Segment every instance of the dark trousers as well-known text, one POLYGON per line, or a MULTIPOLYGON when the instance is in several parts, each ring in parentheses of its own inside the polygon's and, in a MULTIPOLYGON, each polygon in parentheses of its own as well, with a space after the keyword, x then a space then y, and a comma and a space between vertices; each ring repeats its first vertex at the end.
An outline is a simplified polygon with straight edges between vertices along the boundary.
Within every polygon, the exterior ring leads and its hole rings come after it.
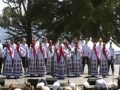
POLYGON ((22 62, 23 68, 27 68, 28 66, 28 62, 26 57, 20 57, 22 58, 22 62))
POLYGON ((47 66, 47 58, 43 59, 45 60, 45 66, 47 66))
POLYGON ((114 74, 114 64, 113 60, 108 60, 108 73, 110 69, 110 65, 111 66, 112 74, 114 74))
POLYGON ((0 74, 1 72, 3 60, 2 57, 0 57, 0 74))
POLYGON ((82 59, 83 69, 84 72, 84 69, 86 63, 88 67, 88 73, 90 73, 90 61, 88 57, 83 57, 82 59))
POLYGON ((97 60, 97 65, 99 68, 100 64, 100 60, 97 60))

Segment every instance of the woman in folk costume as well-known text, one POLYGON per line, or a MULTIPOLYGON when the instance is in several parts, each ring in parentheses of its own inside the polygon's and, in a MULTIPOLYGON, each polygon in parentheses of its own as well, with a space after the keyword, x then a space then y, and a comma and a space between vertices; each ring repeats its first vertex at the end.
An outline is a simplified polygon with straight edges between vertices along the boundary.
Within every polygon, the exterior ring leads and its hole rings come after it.
POLYGON ((22 61, 20 53, 20 42, 18 42, 16 48, 14 52, 14 61, 13 68, 13 72, 16 78, 20 78, 18 77, 23 74, 23 72, 22 67, 23 69, 22 65, 22 61))
POLYGON ((14 61, 13 63, 14 55, 14 51, 11 46, 10 43, 10 41, 7 41, 6 46, 4 49, 4 58, 5 56, 4 60, 5 59, 3 71, 3 74, 6 75, 6 78, 10 78, 11 75, 12 77, 13 73, 13 65, 14 61))
POLYGON ((52 71, 51 66, 51 64, 53 59, 54 51, 54 45, 52 44, 52 40, 49 40, 49 44, 47 54, 48 54, 47 65, 46 70, 47 68, 47 73, 50 74, 51 74, 51 69, 52 71))
POLYGON ((30 64, 28 68, 28 72, 27 73, 34 76, 35 75, 40 73, 41 72, 37 72, 37 63, 40 63, 38 61, 37 54, 37 50, 36 43, 35 39, 33 39, 29 50, 30 60, 30 64))
POLYGON ((58 48, 59 47, 55 46, 53 58, 53 67, 54 65, 53 70, 53 75, 51 76, 58 76, 57 70, 58 72, 58 48))
POLYGON ((73 69, 74 75, 78 76, 83 73, 83 70, 82 65, 83 67, 82 62, 82 49, 79 48, 78 42, 76 42, 75 45, 74 49, 73 62, 73 69))
POLYGON ((107 54, 107 50, 105 46, 105 42, 103 45, 103 47, 100 53, 100 73, 99 74, 104 76, 108 75, 108 65, 107 54))
POLYGON ((72 51, 71 46, 67 40, 65 42, 65 47, 64 47, 66 51, 70 53, 70 54, 66 56, 68 69, 69 70, 69 74, 72 74, 73 73, 72 70, 73 72, 72 67, 72 62, 71 53, 72 51))
POLYGON ((39 72, 39 75, 44 75, 46 71, 45 62, 44 56, 45 54, 45 47, 43 45, 42 41, 40 41, 40 44, 37 51, 37 56, 38 60, 37 65, 37 72, 39 72))
POLYGON ((67 58, 66 60, 66 55, 69 55, 69 51, 68 53, 64 48, 64 44, 62 43, 61 42, 58 50, 58 59, 57 64, 58 62, 58 68, 57 73, 59 78, 64 78, 66 76, 67 72, 67 60, 66 62, 67 58))
POLYGON ((90 69, 91 67, 90 71, 90 74, 93 75, 97 75, 98 73, 98 63, 99 57, 98 52, 96 48, 96 44, 94 42, 93 48, 90 53, 91 64, 90 62, 91 66, 90 69))

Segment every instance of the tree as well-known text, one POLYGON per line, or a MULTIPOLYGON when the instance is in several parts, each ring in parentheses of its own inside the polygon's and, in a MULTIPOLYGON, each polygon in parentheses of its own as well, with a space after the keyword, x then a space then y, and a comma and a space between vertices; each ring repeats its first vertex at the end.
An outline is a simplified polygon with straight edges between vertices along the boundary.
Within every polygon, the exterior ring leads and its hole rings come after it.
POLYGON ((118 16, 119 14, 120 1, 118 0, 62 0, 64 1, 60 2, 57 0, 3 0, 7 5, 8 3, 8 7, 4 8, 3 12, 3 16, 1 17, 0 26, 1 26, 10 30, 10 34, 12 32, 17 34, 18 37, 18 35, 22 36, 23 32, 25 37, 27 34, 28 44, 30 44, 32 39, 32 34, 33 30, 36 34, 39 31, 44 31, 45 36, 46 36, 52 39, 57 40, 61 34, 64 34, 64 36, 68 36, 68 35, 72 37, 75 36, 79 36, 81 35, 83 39, 86 37, 90 37, 90 36, 94 38, 99 37, 97 38, 101 37, 105 39, 106 42, 110 37, 111 36, 117 41, 119 41, 118 37, 120 36, 115 33, 119 33, 119 24, 115 22, 119 20, 118 16), (114 14, 115 11, 118 14, 114 14))
POLYGON ((33 22, 31 12, 32 0, 1 0, 8 5, 8 6, 3 9, 3 15, 1 16, 1 20, 0 25, 4 28, 6 28, 11 31, 8 32, 15 34, 13 33, 18 34, 15 36, 27 36, 28 45, 29 43, 30 45, 32 38, 32 30, 33 24, 32 24, 33 22))

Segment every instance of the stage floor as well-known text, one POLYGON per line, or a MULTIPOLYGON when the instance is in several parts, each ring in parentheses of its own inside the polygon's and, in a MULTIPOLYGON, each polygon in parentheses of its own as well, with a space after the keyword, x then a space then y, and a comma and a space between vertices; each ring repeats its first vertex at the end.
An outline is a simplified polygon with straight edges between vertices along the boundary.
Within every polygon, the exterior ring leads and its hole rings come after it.
MULTIPOLYGON (((43 77, 26 77, 22 76, 18 79, 5 79, 5 86, 9 86, 10 83, 11 85, 11 83, 16 85, 19 86, 24 86, 25 85, 25 81, 26 83, 28 79, 43 79, 51 77, 50 75, 47 75, 43 77)), ((76 84, 77 85, 82 85, 86 80, 87 82, 88 77, 87 79, 88 75, 87 73, 88 69, 87 71, 87 66, 85 66, 85 70, 84 73, 85 71, 84 75, 82 75, 79 77, 71 77, 70 76, 69 81, 76 84)), ((109 76, 108 76, 104 79, 109 83, 113 81, 114 79, 114 82, 118 82, 117 81, 116 77, 117 78, 119 74, 119 65, 115 65, 115 73, 113 77, 112 75, 111 68, 110 71, 109 76)), ((60 80, 59 79, 57 80, 61 83, 65 83, 68 82, 68 78, 67 78, 60 80)), ((0 76, 1 78, 5 78, 5 76, 1 75, 0 76)))

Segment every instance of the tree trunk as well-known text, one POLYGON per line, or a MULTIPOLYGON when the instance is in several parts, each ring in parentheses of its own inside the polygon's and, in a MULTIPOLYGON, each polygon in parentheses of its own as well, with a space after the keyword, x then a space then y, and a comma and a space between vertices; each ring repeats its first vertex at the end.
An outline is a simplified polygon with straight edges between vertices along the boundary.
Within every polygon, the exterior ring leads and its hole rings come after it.
POLYGON ((26 36, 27 39, 27 43, 29 47, 32 41, 32 31, 31 27, 27 27, 26 31, 27 33, 27 38, 26 36))

